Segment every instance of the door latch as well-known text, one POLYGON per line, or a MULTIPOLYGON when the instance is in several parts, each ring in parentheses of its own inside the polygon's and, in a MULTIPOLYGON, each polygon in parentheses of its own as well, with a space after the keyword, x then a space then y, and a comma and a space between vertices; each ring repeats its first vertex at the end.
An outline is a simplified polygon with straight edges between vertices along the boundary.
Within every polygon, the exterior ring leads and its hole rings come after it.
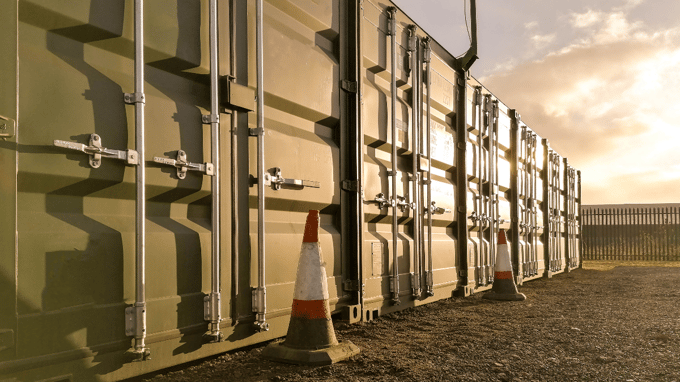
POLYGON ((301 189, 305 187, 320 188, 319 182, 307 180, 284 178, 281 174, 281 168, 276 167, 269 170, 269 172, 264 174, 264 182, 265 186, 271 186, 275 190, 280 190, 284 186, 292 188, 296 188, 301 189))
POLYGON ((435 200, 431 203, 430 210, 433 214, 440 214, 451 213, 451 210, 446 208, 440 207, 438 207, 437 208, 435 200))
POLYGON ((115 150, 102 147, 102 138, 97 134, 90 134, 89 145, 82 144, 74 142, 58 140, 54 140, 54 146, 82 152, 90 156, 89 163, 92 168, 97 168, 101 166, 101 161, 103 157, 125 161, 127 165, 139 165, 139 156, 136 150, 115 150))
POLYGON ((197 163, 187 162, 186 152, 182 150, 178 150, 176 159, 172 159, 160 157, 154 157, 154 162, 176 167, 178 178, 185 179, 188 170, 202 172, 209 176, 214 176, 214 165, 211 163, 197 163))
POLYGON ((11 138, 15 136, 16 130, 16 123, 13 119, 5 117, 0 115, 0 138, 11 138))

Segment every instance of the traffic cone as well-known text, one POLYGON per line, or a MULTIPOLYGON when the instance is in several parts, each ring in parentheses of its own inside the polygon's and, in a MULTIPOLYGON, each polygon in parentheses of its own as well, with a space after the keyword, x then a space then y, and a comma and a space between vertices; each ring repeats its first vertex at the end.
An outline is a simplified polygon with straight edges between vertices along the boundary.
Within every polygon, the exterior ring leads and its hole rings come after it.
POLYGON ((487 299, 507 301, 522 301, 526 299, 525 295, 518 292, 513 276, 512 265, 504 230, 500 230, 498 237, 497 255, 496 259, 494 280, 492 290, 484 295, 483 298, 487 299))
POLYGON ((311 365, 328 365, 348 358, 359 353, 359 347, 348 341, 339 342, 335 335, 330 313, 327 278, 318 238, 319 216, 319 210, 310 210, 307 218, 301 251, 297 271, 291 317, 286 338, 282 341, 278 341, 267 346, 262 353, 264 358, 282 362, 311 365))

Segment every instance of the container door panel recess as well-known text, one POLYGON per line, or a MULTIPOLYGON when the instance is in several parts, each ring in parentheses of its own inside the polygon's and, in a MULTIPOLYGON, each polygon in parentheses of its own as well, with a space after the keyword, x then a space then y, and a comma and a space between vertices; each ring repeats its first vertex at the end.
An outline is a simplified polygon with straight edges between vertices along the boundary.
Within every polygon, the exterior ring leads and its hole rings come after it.
MULTIPOLYGON (((250 285, 252 289, 252 310, 256 315, 256 328, 262 331, 271 328, 274 335, 284 335, 287 328, 285 321, 269 321, 288 317, 292 303, 297 266, 308 210, 320 210, 319 240, 327 273, 331 311, 340 307, 349 297, 343 290, 343 260, 341 256, 340 203, 340 153, 338 140, 340 125, 340 58, 337 46, 339 37, 339 1, 294 3, 286 1, 264 2, 263 51, 263 82, 262 95, 264 104, 261 113, 249 113, 250 139, 247 145, 240 145, 254 183, 249 192, 250 243, 248 264, 250 285), (258 179, 258 166, 263 160, 262 179, 258 179), (259 191, 264 191, 261 205, 259 191), (257 143, 261 138, 263 147, 257 143)), ((249 61, 249 86, 258 89, 256 61, 249 61)), ((250 26, 256 24, 251 12, 250 26)))

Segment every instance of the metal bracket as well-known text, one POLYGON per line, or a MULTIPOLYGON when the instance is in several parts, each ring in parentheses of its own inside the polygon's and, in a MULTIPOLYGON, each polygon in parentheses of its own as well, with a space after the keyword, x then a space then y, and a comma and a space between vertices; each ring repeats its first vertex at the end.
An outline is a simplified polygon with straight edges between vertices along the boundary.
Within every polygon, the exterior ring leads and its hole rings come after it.
POLYGON ((269 170, 269 172, 264 174, 264 181, 266 186, 271 186, 275 190, 280 190, 283 186, 287 186, 293 188, 297 188, 301 189, 305 187, 320 188, 319 182, 307 180, 284 178, 281 174, 281 168, 276 167, 269 170))
POLYGON ((249 136, 257 136, 262 135, 264 134, 264 130, 261 128, 249 128, 248 130, 249 136))
POLYGON ((342 89, 350 93, 357 93, 358 91, 358 85, 356 81, 346 80, 342 80, 340 85, 342 89))
POLYGON ((9 138, 13 137, 16 133, 16 123, 13 119, 6 117, 0 115, 0 138, 9 138))
POLYGON ((451 210, 446 208, 441 207, 437 207, 435 201, 432 201, 430 208, 431 212, 434 214, 440 214, 451 213, 451 210))
POLYGON ((253 288, 252 289, 252 312, 258 312, 258 308, 261 306, 265 307, 266 303, 266 287, 255 287, 253 288))
POLYGON ((416 37, 417 28, 415 25, 411 24, 409 26, 408 24, 409 36, 407 48, 408 52, 413 52, 416 50, 416 46, 417 36, 416 37))
POLYGON ((423 41, 424 48, 423 53, 423 63, 427 63, 431 62, 431 51, 430 38, 426 37, 423 41))
POLYGON ((178 178, 185 179, 186 177, 187 170, 198 171, 204 173, 209 176, 214 176, 214 165, 211 163, 195 163, 187 162, 186 152, 182 150, 177 150, 177 159, 172 159, 160 157, 154 157, 154 162, 171 166, 176 167, 178 178))
POLYGON ((357 180, 343 180, 341 184, 341 189, 348 192, 359 192, 359 184, 357 180))
POLYGON ((396 22, 394 22, 395 17, 396 19, 396 14, 397 12, 396 7, 391 6, 386 9, 390 22, 388 22, 388 31, 387 35, 396 35, 396 22))
POLYGON ((380 210, 381 209, 386 208, 392 206, 394 206, 394 200, 390 199, 386 199, 384 193, 380 193, 376 195, 376 196, 373 200, 369 200, 366 202, 373 203, 377 203, 380 210))
POLYGON ((60 147, 85 153, 90 156, 89 163, 92 168, 96 168, 100 167, 102 157, 117 159, 125 161, 127 165, 139 165, 139 154, 134 150, 116 150, 103 148, 100 136, 97 134, 90 134, 89 146, 74 142, 58 140, 54 140, 54 145, 60 147))
POLYGON ((143 93, 124 93, 124 102, 127 104, 145 103, 145 94, 143 93))
POLYGON ((407 202, 405 197, 403 196, 397 196, 396 206, 402 211, 400 212, 404 212, 408 209, 412 209, 415 208, 415 203, 411 203, 407 202))
POLYGON ((360 285, 359 280, 345 280, 343 284, 343 289, 346 291, 359 291, 359 287, 360 285))
POLYGON ((202 123, 205 124, 219 123, 219 115, 217 114, 210 114, 206 115, 202 115, 201 118, 202 123))

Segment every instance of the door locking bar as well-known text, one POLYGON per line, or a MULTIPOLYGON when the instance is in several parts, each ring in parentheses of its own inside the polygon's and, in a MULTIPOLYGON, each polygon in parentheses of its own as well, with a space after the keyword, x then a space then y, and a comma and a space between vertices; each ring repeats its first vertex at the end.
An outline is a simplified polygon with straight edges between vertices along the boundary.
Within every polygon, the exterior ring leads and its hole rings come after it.
POLYGON ((127 165, 139 165, 139 156, 137 151, 129 149, 127 150, 119 150, 109 149, 102 147, 102 138, 97 134, 90 134, 89 145, 74 142, 59 140, 54 140, 54 146, 82 152, 90 156, 89 163, 92 168, 99 168, 103 157, 125 161, 127 165))
POLYGON ((378 208, 381 209, 388 208, 386 207, 394 206, 394 200, 392 199, 387 199, 384 194, 385 193, 378 193, 373 200, 367 200, 366 202, 370 203, 374 203, 378 204, 378 208))
POLYGON ((293 188, 299 188, 301 189, 305 187, 320 188, 320 183, 316 181, 286 178, 282 177, 280 168, 276 167, 269 170, 269 172, 264 173, 264 186, 271 186, 275 190, 280 190, 283 186, 287 186, 293 188))
POLYGON ((188 170, 202 172, 209 176, 214 176, 214 165, 211 163, 197 163, 187 162, 187 157, 186 152, 182 150, 178 150, 176 159, 172 159, 161 157, 154 157, 154 162, 175 167, 176 167, 178 178, 185 179, 188 170))
POLYGON ((430 212, 433 214, 441 214, 450 213, 452 212, 451 209, 441 207, 437 207, 435 201, 432 201, 430 208, 430 212))

